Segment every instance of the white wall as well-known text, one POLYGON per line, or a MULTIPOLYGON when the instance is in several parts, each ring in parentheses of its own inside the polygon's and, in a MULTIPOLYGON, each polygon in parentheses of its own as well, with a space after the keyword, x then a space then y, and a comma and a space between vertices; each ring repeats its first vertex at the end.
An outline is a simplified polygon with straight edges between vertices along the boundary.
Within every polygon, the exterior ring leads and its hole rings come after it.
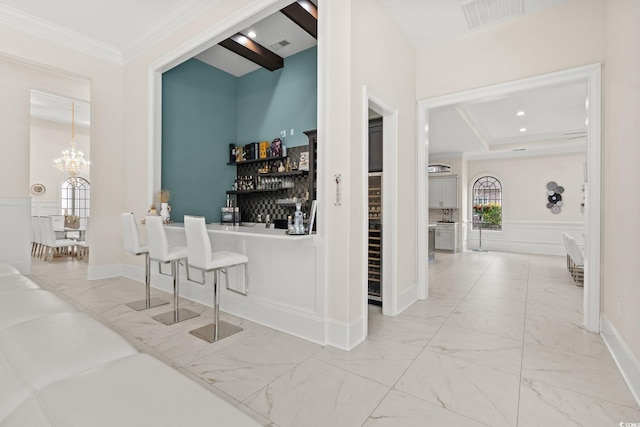
MULTIPOLYGON (((66 177, 58 173, 53 166, 53 160, 61 156, 62 151, 68 149, 71 141, 71 129, 69 125, 42 119, 32 118, 30 129, 30 186, 36 183, 43 184, 46 188, 45 194, 32 196, 32 212, 39 214, 40 207, 60 206, 60 191, 62 183, 66 177)), ((89 127, 75 126, 75 134, 76 148, 83 153, 86 160, 90 160, 90 136, 89 127)), ((58 208, 56 214, 61 213, 58 208)), ((90 177, 85 177, 88 181, 90 177)))
POLYGON ((3 154, 0 158, 0 181, 5 195, 30 196, 29 154, 30 110, 30 90, 35 89, 91 102, 91 148, 88 154, 93 159, 90 177, 92 188, 92 241, 101 243, 94 245, 89 262, 89 277, 98 277, 103 270, 112 275, 123 258, 121 239, 113 230, 119 230, 123 196, 126 190, 124 167, 124 107, 123 67, 57 44, 51 41, 0 25, 0 85, 2 96, 0 103, 0 132, 3 136, 3 141, 11 141, 11 147, 3 143, 3 154), (75 85, 79 80, 88 83, 80 91, 75 85))
MULTIPOLYGON (((367 248, 361 245, 366 238, 363 234, 367 220, 366 207, 359 202, 365 198, 368 167, 365 159, 367 135, 367 108, 363 104, 363 90, 397 113, 396 146, 397 157, 392 169, 384 171, 384 180, 390 179, 394 173, 397 187, 385 192, 383 198, 391 198, 397 208, 397 214, 390 234, 395 241, 397 267, 390 279, 396 287, 397 300, 392 302, 394 310, 401 310, 416 299, 417 271, 416 244, 416 184, 415 105, 416 51, 397 24, 393 21, 380 1, 353 0, 345 29, 342 21, 346 2, 333 0, 329 12, 330 45, 326 48, 332 55, 327 65, 329 74, 335 71, 346 72, 336 76, 347 81, 338 82, 334 80, 328 84, 326 111, 331 121, 325 129, 329 133, 322 142, 328 144, 326 163, 329 172, 325 179, 329 204, 335 190, 333 173, 341 173, 345 179, 346 204, 341 207, 330 206, 327 242, 328 265, 339 268, 330 268, 326 283, 330 286, 328 307, 329 318, 353 322, 363 317, 366 279, 363 275, 367 248), (338 49, 343 35, 350 38, 349 60, 344 66, 333 63, 333 48, 338 49), (351 94, 346 103, 344 93, 351 94)), ((385 245, 394 244, 387 239, 385 245)))
POLYGON ((605 0, 572 0, 562 5, 487 29, 476 31, 452 40, 418 50, 417 95, 419 100, 524 78, 604 61, 604 29, 605 0))
MULTIPOLYGON (((539 157, 528 157, 486 160, 469 160, 468 165, 468 171, 469 181, 465 184, 469 192, 475 179, 482 175, 494 175, 500 179, 503 187, 503 220, 511 221, 570 222, 570 221, 583 222, 584 218, 580 208, 583 197, 582 189, 583 185, 585 154, 581 153, 539 157), (553 180, 559 185, 564 187, 562 211, 558 214, 554 214, 545 206, 548 202, 546 184, 553 180)), ((470 205, 464 215, 465 219, 470 220, 470 205)))
POLYGON ((640 210, 640 192, 637 187, 640 179, 638 134, 640 135, 640 47, 640 2, 636 0, 608 0, 606 11, 606 43, 604 125, 604 221, 603 252, 604 260, 603 273, 604 277, 603 318, 609 325, 608 330, 614 329, 619 339, 620 353, 616 354, 619 363, 626 360, 630 369, 624 373, 628 381, 634 383, 636 399, 640 402, 640 321, 638 306, 640 299, 640 288, 636 266, 638 262, 638 243, 640 239, 640 222, 637 217, 640 210))

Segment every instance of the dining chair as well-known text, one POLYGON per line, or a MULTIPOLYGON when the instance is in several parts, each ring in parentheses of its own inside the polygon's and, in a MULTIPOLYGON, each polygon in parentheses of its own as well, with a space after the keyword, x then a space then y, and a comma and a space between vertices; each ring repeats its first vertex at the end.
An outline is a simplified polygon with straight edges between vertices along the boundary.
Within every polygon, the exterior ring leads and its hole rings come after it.
POLYGON ((31 219, 31 231, 32 241, 31 256, 35 256, 39 247, 39 221, 37 216, 32 216, 31 219))
POLYGON ((45 248, 45 259, 49 257, 49 262, 52 262, 55 249, 65 249, 68 253, 68 248, 75 246, 76 242, 75 240, 67 239, 57 239, 53 226, 53 221, 51 217, 40 217, 40 227, 42 242, 42 244, 45 248))
POLYGON ((160 274, 169 275, 162 272, 162 264, 170 264, 171 268, 171 277, 173 278, 174 308, 173 312, 169 312, 154 316, 152 318, 166 325, 171 325, 200 315, 190 310, 179 307, 179 269, 180 261, 187 258, 187 246, 169 246, 164 225, 161 216, 146 216, 145 221, 150 260, 158 263, 160 274))
POLYGON ((145 299, 125 304, 131 308, 138 311, 144 310, 167 304, 169 302, 160 298, 154 297, 152 298, 150 292, 150 269, 149 246, 141 244, 139 230, 133 213, 122 213, 121 218, 123 237, 124 251, 137 256, 141 255, 145 255, 145 299))
POLYGON ((201 271, 202 275, 201 281, 190 280, 200 284, 205 284, 206 273, 213 272, 214 308, 214 322, 189 332, 193 335, 211 343, 218 341, 243 330, 241 327, 219 320, 219 304, 220 300, 219 277, 220 273, 225 274, 226 289, 246 296, 248 291, 248 259, 246 255, 240 253, 228 251, 212 251, 211 244, 207 231, 204 217, 184 215, 184 223, 187 245, 187 269, 191 268, 201 271), (228 268, 244 265, 244 291, 238 291, 229 287, 228 268))
POLYGON ((583 286, 584 280, 584 254, 583 249, 579 246, 577 242, 574 238, 570 237, 569 242, 571 252, 571 256, 573 264, 573 275, 574 281, 577 286, 583 286))
POLYGON ((89 230, 85 225, 85 230, 82 234, 82 238, 80 241, 80 234, 77 239, 73 238, 76 242, 76 253, 78 257, 84 259, 85 262, 88 262, 89 250, 90 249, 89 242, 89 230))

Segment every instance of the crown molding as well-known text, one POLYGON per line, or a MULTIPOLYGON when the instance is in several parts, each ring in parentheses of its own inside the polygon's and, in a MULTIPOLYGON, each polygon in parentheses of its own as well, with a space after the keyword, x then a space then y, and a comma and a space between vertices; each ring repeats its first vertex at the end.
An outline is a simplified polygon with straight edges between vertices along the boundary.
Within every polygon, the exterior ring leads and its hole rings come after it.
POLYGON ((126 62, 130 61, 163 38, 173 33, 203 12, 204 10, 217 4, 220 0, 200 0, 197 4, 188 6, 183 3, 176 6, 173 10, 151 26, 147 32, 122 50, 123 61, 126 62))
POLYGON ((4 24, 37 37, 43 38, 107 61, 123 64, 123 57, 120 51, 115 47, 86 36, 58 25, 31 15, 0 4, 0 23, 4 24))

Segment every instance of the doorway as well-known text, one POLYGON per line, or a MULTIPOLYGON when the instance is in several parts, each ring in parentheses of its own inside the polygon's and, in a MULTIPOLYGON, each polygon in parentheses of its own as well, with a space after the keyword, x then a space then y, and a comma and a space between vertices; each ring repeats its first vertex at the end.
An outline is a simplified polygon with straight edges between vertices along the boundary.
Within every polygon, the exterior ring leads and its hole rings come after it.
MULTIPOLYGON (((601 213, 601 64, 595 64, 520 80, 420 101, 418 105, 418 175, 418 224, 426 224, 428 217, 427 165, 429 160, 429 110, 454 104, 492 99, 516 92, 548 87, 555 85, 579 82, 586 83, 588 89, 586 102, 587 116, 587 157, 585 175, 585 233, 584 326, 588 331, 599 333, 600 304, 601 213)), ((418 266, 418 299, 428 298, 428 266, 418 266)), ((427 248, 426 229, 418 226, 418 259, 427 259, 427 248)))
MULTIPOLYGON (((369 139, 370 115, 377 117, 381 122, 381 137, 382 154, 380 187, 381 199, 379 209, 374 213, 379 214, 379 223, 381 230, 380 237, 382 244, 380 250, 380 287, 382 311, 383 315, 395 316, 399 311, 398 307, 397 288, 393 279, 396 275, 397 265, 397 240, 395 229, 397 214, 397 193, 395 189, 397 185, 396 169, 397 149, 397 111, 369 92, 366 86, 362 89, 364 94, 362 128, 364 152, 362 158, 362 169, 365 173, 362 191, 363 197, 361 201, 363 212, 369 212, 369 160, 371 154, 369 150, 369 139)), ((364 327, 368 328, 369 272, 368 256, 369 248, 369 221, 365 219, 362 223, 363 283, 363 305, 364 327)), ((363 336, 367 335, 366 329, 363 336)))

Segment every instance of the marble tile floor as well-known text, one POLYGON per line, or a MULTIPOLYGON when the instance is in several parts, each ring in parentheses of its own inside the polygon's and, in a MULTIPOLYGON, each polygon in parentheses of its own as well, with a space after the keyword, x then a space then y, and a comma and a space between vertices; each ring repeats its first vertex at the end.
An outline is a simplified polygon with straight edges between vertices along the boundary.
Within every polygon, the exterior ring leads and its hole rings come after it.
MULTIPOLYGON (((458 254, 438 253, 429 269, 430 299, 414 303, 397 317, 385 317, 378 306, 369 306, 368 338, 351 352, 321 346, 222 312, 222 319, 245 328, 243 332, 211 345, 190 335, 188 331, 210 322, 213 309, 185 300, 182 306, 198 311, 202 316, 168 327, 151 320, 151 316, 171 309, 170 305, 139 312, 126 308, 125 303, 143 298, 144 284, 125 278, 86 281, 86 263, 57 257, 52 263, 34 260, 32 280, 55 292, 125 337, 138 349, 160 359, 267 426, 595 426, 618 426, 622 422, 640 422, 640 411, 599 335, 586 332, 582 326, 582 289, 573 285, 564 257, 520 254, 463 252, 458 254)), ((171 300, 171 295, 154 289, 153 294, 171 300)))

